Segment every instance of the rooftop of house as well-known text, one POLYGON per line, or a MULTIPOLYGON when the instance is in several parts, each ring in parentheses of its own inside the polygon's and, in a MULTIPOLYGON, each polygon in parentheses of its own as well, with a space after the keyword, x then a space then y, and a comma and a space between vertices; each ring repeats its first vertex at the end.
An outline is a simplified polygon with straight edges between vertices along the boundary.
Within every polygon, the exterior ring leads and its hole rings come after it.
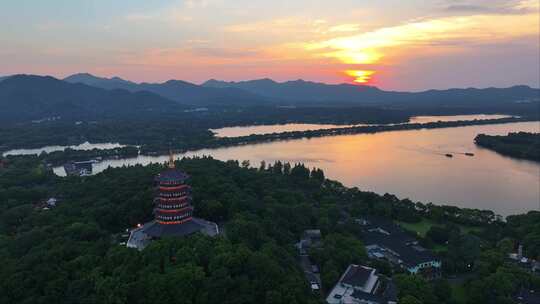
POLYGON ((438 260, 438 258, 433 255, 431 251, 424 248, 418 245, 418 240, 410 233, 406 231, 399 226, 388 220, 372 217, 365 219, 363 226, 363 240, 366 246, 374 245, 388 249, 397 254, 402 263, 409 267, 413 267, 419 264, 438 260))
POLYGON ((353 286, 357 289, 360 289, 365 292, 371 292, 377 280, 376 270, 372 268, 364 266, 354 265, 350 265, 347 269, 343 275, 340 280, 341 283, 353 286))
POLYGON ((368 301, 371 303, 379 303, 383 304, 390 303, 394 303, 396 298, 397 293, 395 287, 391 281, 378 275, 376 269, 370 267, 358 265, 349 265, 349 266, 327 297, 326 302, 332 304, 365 303, 361 301, 368 301))

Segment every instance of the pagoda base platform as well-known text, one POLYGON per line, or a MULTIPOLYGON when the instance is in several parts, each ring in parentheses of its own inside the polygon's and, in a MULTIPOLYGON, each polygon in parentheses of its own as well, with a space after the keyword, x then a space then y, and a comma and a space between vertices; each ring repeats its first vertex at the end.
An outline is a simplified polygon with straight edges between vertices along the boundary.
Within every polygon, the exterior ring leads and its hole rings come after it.
POLYGON ((141 227, 132 230, 129 239, 127 243, 127 247, 132 248, 136 248, 140 250, 144 249, 152 240, 164 237, 181 237, 193 234, 199 232, 209 236, 215 236, 219 234, 219 226, 215 223, 198 218, 193 218, 192 220, 181 224, 161 224, 155 221, 153 221, 146 223, 141 227))

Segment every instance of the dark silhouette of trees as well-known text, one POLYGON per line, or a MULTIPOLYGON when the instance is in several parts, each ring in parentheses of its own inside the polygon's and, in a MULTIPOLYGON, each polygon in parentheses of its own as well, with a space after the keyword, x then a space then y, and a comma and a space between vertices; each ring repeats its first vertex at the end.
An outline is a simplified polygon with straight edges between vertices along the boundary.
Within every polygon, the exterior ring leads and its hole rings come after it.
POLYGON ((536 161, 540 161, 540 133, 516 132, 518 133, 510 133, 505 136, 491 136, 483 134, 479 134, 475 139, 475 143, 480 146, 493 150, 501 154, 513 157, 527 159, 536 161))

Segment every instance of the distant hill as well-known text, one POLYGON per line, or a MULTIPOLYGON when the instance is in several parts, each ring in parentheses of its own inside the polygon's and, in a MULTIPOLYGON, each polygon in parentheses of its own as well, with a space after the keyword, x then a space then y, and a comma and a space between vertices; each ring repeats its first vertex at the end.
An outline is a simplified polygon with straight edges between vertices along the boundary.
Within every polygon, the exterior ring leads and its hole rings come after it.
POLYGON ((67 77, 62 80, 72 83, 82 83, 91 86, 107 89, 123 89, 131 91, 133 86, 137 85, 136 83, 122 79, 118 77, 108 78, 98 77, 88 73, 79 73, 67 77))
POLYGON ((475 88, 459 89, 437 90, 430 90, 422 92, 400 95, 400 93, 396 93, 400 101, 416 104, 425 105, 452 106, 457 106, 496 105, 521 104, 534 102, 537 103, 540 101, 540 90, 525 86, 514 86, 506 88, 489 88, 479 89, 475 88))
POLYGON ((235 82, 228 82, 213 80, 209 80, 201 85, 205 87, 222 88, 232 87, 241 89, 276 100, 283 100, 299 102, 326 101, 345 101, 353 103, 362 102, 360 103, 378 102, 377 98, 384 96, 386 92, 382 91, 375 87, 346 84, 332 85, 301 80, 283 82, 281 83, 266 78, 264 79, 235 82))
POLYGON ((422 92, 403 92, 385 91, 375 87, 349 84, 328 84, 299 80, 283 82, 277 82, 270 79, 263 79, 234 82, 228 82, 211 79, 200 85, 178 80, 172 80, 162 83, 136 83, 116 77, 110 78, 104 78, 85 73, 69 76, 63 80, 72 83, 83 83, 88 85, 106 89, 124 89, 131 92, 148 91, 177 102, 181 104, 205 106, 212 105, 237 106, 251 106, 275 104, 287 105, 291 104, 300 105, 355 105, 369 105, 404 108, 416 107, 485 108, 493 108, 510 107, 519 103, 519 107, 524 107, 523 103, 540 102, 540 90, 524 86, 517 86, 505 88, 429 90, 422 92))
POLYGON ((335 85, 298 80, 279 83, 269 79, 263 79, 247 81, 233 82, 218 81, 213 79, 206 82, 201 86, 216 88, 224 88, 228 87, 242 89, 275 100, 285 100, 295 103, 308 103, 313 102, 322 103, 326 102, 356 104, 394 105, 403 106, 439 106, 458 107, 494 106, 515 103, 523 103, 540 100, 540 90, 524 86, 516 86, 508 88, 494 88, 478 89, 472 88, 464 89, 430 90, 422 92, 402 92, 384 91, 375 87, 346 84, 339 84, 335 85))
POLYGON ((107 78, 97 77, 87 73, 77 74, 65 78, 64 81, 72 83, 80 83, 105 89, 124 89, 133 92, 148 91, 177 102, 181 104, 205 106, 208 105, 234 105, 238 106, 255 105, 260 105, 266 103, 266 99, 256 94, 252 93, 236 88, 219 88, 205 87, 179 80, 172 80, 162 83, 137 83, 121 79, 117 77, 107 78))
POLYGON ((132 117, 138 115, 149 115, 149 113, 158 113, 180 108, 178 104, 155 94, 147 92, 133 93, 122 89, 107 90, 82 84, 73 84, 48 76, 16 75, 0 81, 0 119, 10 121, 27 120, 58 116, 74 118, 105 117, 132 117))

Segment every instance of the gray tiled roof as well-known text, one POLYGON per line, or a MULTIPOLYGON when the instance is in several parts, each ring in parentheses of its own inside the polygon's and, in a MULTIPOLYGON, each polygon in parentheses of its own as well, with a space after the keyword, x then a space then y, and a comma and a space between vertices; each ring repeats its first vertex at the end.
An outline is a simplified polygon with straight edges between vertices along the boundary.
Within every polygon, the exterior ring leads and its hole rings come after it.
POLYGON ((354 286, 357 286, 364 287, 371 274, 373 269, 368 269, 361 266, 352 265, 347 269, 349 270, 345 273, 341 282, 347 284, 354 286))
POLYGON ((185 173, 179 170, 173 169, 169 169, 165 171, 164 171, 157 176, 156 175, 156 180, 160 182, 179 182, 181 183, 185 181, 189 176, 185 173))
POLYGON ((153 222, 146 226, 146 224, 143 232, 153 237, 178 236, 183 236, 195 233, 203 229, 204 226, 192 220, 182 224, 161 224, 157 222, 153 222))
POLYGON ((415 266, 419 264, 439 260, 431 251, 413 244, 417 242, 417 241, 412 234, 404 230, 399 226, 390 221, 378 218, 372 218, 368 218, 369 224, 364 227, 362 236, 365 246, 378 245, 382 247, 387 248, 397 253, 405 265, 410 266, 415 266), (375 230, 377 228, 381 228, 390 234, 381 233, 375 230))

